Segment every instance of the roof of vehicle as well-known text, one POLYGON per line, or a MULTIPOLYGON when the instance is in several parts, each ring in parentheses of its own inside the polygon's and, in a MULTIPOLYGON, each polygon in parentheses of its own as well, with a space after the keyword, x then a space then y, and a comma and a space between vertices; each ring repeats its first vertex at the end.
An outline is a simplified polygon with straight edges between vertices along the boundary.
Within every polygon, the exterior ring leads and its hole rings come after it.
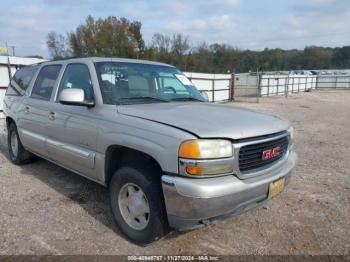
POLYGON ((173 66, 165 63, 157 62, 146 60, 133 59, 121 58, 116 58, 98 57, 86 57, 82 58, 72 58, 60 60, 56 60, 52 61, 44 62, 41 64, 51 64, 63 62, 66 63, 70 63, 87 62, 89 61, 94 63, 97 62, 118 62, 133 63, 137 63, 155 65, 160 65, 162 66, 175 67, 173 66))

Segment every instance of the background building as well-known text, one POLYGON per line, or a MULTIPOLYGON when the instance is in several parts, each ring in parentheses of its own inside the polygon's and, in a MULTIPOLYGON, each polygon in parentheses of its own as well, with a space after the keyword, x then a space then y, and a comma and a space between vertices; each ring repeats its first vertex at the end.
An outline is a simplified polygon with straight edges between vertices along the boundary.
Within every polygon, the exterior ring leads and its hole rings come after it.
POLYGON ((16 70, 24 66, 28 65, 42 62, 47 60, 36 58, 23 57, 9 56, 0 56, 0 117, 2 116, 3 106, 3 100, 5 93, 10 81, 10 78, 15 74, 16 70))

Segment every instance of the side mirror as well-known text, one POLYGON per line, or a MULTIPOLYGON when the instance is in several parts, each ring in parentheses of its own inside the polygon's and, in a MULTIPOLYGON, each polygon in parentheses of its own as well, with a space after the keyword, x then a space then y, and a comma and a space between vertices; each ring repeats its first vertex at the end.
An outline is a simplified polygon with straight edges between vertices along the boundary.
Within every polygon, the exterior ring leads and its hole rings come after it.
POLYGON ((84 106, 88 107, 92 107, 94 106, 94 102, 92 101, 86 101, 85 99, 85 95, 84 90, 75 88, 69 88, 71 89, 66 89, 62 90, 59 96, 59 102, 62 104, 69 105, 84 106))
POLYGON ((207 102, 209 102, 209 97, 207 92, 205 91, 200 91, 200 92, 202 96, 205 100, 207 102))

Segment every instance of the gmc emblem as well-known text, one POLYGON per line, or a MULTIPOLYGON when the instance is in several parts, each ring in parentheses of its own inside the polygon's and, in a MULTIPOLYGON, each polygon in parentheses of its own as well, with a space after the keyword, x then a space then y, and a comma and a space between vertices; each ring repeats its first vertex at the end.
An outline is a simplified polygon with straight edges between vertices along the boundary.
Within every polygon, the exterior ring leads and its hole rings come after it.
POLYGON ((274 158, 280 155, 281 153, 281 149, 278 145, 278 147, 276 147, 272 149, 266 150, 262 152, 262 160, 268 160, 272 158, 274 158))

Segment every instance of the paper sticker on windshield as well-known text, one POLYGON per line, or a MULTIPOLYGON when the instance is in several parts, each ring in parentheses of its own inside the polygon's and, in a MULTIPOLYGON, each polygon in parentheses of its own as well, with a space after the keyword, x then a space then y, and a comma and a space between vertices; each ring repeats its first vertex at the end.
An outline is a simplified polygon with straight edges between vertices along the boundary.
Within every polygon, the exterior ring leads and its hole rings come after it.
POLYGON ((180 82, 184 85, 188 85, 193 86, 193 84, 186 76, 178 74, 175 74, 175 75, 180 82))

